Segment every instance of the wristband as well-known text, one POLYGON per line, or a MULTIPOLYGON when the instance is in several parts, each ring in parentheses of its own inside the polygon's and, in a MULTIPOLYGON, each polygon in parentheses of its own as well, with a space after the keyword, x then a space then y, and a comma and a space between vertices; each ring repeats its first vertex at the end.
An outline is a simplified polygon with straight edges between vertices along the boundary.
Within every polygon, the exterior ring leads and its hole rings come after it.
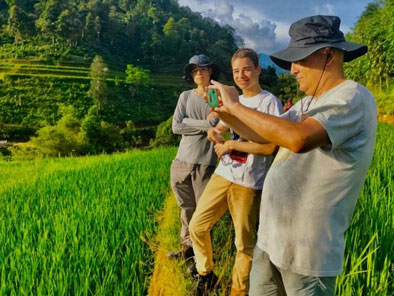
POLYGON ((215 118, 210 120, 209 121, 209 125, 210 123, 211 127, 216 127, 216 126, 219 122, 219 118, 215 118))

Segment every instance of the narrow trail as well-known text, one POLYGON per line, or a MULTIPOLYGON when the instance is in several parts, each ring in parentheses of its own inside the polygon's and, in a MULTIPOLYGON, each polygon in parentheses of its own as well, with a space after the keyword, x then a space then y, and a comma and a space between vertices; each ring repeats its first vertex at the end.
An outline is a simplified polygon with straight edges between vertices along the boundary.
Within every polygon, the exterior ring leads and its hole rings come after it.
POLYGON ((179 211, 174 197, 171 193, 166 199, 164 208, 159 220, 159 228, 156 240, 158 246, 155 256, 155 268, 150 283, 148 293, 149 296, 184 296, 187 290, 184 275, 182 268, 182 263, 177 260, 169 260, 167 257, 167 253, 176 249, 179 248, 179 242, 177 239, 179 235, 180 224, 179 217, 179 211))
MULTIPOLYGON (((182 260, 168 260, 167 253, 180 247, 179 239, 180 227, 180 213, 174 196, 171 193, 166 199, 162 213, 158 218, 159 228, 154 242, 155 246, 155 265, 148 291, 148 296, 185 296, 192 295, 194 284, 192 279, 187 270, 189 264, 182 260)), ((234 259, 234 232, 229 212, 215 225, 212 231, 212 241, 216 263, 215 272, 218 276, 221 283, 220 289, 212 292, 209 296, 223 296, 228 295, 231 281, 231 269, 234 259)))

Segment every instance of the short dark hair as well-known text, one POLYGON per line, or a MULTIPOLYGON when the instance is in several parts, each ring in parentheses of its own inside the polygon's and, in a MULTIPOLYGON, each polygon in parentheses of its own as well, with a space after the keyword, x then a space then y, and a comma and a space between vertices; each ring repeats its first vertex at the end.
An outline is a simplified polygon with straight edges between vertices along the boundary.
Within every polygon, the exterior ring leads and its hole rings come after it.
POLYGON ((240 48, 242 49, 238 49, 233 55, 231 60, 232 64, 234 60, 238 58, 249 58, 253 63, 255 67, 258 67, 259 65, 259 59, 257 54, 254 50, 247 48, 240 48))

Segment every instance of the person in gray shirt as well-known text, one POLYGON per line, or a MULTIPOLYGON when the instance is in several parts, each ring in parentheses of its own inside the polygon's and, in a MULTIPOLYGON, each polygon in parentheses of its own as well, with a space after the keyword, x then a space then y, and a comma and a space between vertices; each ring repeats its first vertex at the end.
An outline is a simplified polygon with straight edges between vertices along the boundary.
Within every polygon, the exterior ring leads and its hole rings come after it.
POLYGON ((377 123, 376 101, 369 90, 354 81, 346 80, 342 65, 366 53, 367 46, 346 41, 343 34, 339 29, 340 21, 339 17, 318 15, 301 19, 291 25, 289 32, 291 39, 289 47, 270 56, 273 61, 296 76, 299 86, 307 95, 279 118, 252 110, 239 103, 238 93, 232 88, 213 81, 213 87, 219 89, 223 106, 214 109, 225 122, 243 136, 255 142, 264 143, 271 142, 281 147, 266 177, 261 200, 260 221, 257 244, 254 251, 250 280, 249 296, 280 295, 299 296, 334 295, 336 276, 342 272, 345 246, 344 234, 349 225, 373 155, 377 123))
POLYGON ((206 185, 215 169, 217 158, 214 149, 214 144, 207 139, 207 132, 208 128, 216 125, 219 120, 215 112, 211 112, 205 97, 206 88, 210 83, 211 79, 217 80, 220 73, 220 68, 209 59, 206 55, 200 54, 192 57, 184 69, 184 80, 197 86, 195 88, 181 93, 173 116, 172 127, 174 133, 182 135, 177 154, 171 165, 171 186, 181 212, 181 232, 180 236, 181 244, 181 250, 170 252, 168 255, 169 259, 178 258, 188 259, 194 255, 189 230, 189 223, 196 208, 197 203, 206 185))

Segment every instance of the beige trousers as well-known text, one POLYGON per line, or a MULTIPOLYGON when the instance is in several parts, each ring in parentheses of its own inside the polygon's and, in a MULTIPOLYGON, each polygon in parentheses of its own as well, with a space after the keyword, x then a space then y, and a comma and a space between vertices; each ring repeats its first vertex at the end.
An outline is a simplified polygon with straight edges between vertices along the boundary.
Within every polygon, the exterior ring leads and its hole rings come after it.
POLYGON ((189 228, 194 250, 197 270, 200 274, 205 275, 213 270, 213 260, 210 231, 214 225, 223 215, 229 209, 233 221, 235 232, 235 243, 237 251, 232 273, 232 286, 231 295, 247 295, 249 287, 249 274, 251 266, 253 249, 261 197, 261 191, 235 184, 214 173, 201 196, 195 212, 189 225, 189 228))

